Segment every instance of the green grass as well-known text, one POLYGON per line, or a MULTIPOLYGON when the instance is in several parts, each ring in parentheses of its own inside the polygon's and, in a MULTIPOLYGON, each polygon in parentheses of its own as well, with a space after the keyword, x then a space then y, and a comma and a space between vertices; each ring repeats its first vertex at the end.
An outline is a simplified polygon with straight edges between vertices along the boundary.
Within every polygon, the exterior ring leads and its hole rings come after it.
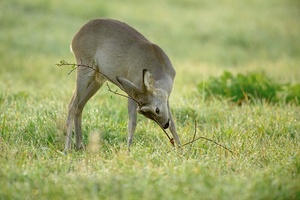
POLYGON ((300 84, 295 84, 287 83, 281 84, 276 82, 272 80, 262 73, 254 73, 240 74, 240 73, 235 76, 228 71, 224 71, 224 73, 219 77, 212 77, 207 81, 199 83, 198 88, 199 92, 204 99, 216 98, 227 99, 240 105, 246 102, 247 103, 255 102, 276 103, 295 104, 299 105, 300 95, 300 84))
POLYGON ((218 77, 226 70, 233 74, 253 72, 263 73, 277 82, 295 84, 300 82, 300 18, 299 2, 294 0, 255 0, 244 2, 236 0, 206 1, 199 0, 137 1, 117 1, 105 3, 79 0, 73 1, 2 0, 0 4, 0 164, 0 199, 300 199, 300 107, 283 103, 273 105, 263 102, 238 106, 232 104, 225 99, 205 101, 202 95, 198 93, 197 85, 211 77, 218 77), (65 120, 68 106, 74 87, 75 73, 67 75, 70 69, 55 67, 60 60, 75 61, 69 49, 71 39, 80 26, 90 19, 99 17, 115 18, 130 24, 164 49, 171 59, 177 72, 173 91, 170 101, 182 143, 190 142, 194 132, 194 120, 197 120, 197 135, 210 138, 231 149, 234 155, 206 140, 200 140, 184 148, 183 154, 173 150, 163 132, 152 122, 140 116, 131 154, 127 154, 126 140, 127 136, 127 117, 126 100, 107 91, 106 86, 89 102, 84 111, 83 128, 86 151, 72 152, 66 156, 61 153, 64 147, 65 120))

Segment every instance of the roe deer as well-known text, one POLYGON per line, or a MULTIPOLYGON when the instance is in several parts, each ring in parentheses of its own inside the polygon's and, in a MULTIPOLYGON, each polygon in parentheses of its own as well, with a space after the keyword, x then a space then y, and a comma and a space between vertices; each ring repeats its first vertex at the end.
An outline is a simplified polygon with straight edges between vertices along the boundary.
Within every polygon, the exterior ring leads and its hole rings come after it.
POLYGON ((81 126, 83 109, 88 100, 95 94, 105 81, 110 81, 116 85, 128 94, 128 111, 129 115, 128 130, 128 151, 130 147, 136 127, 137 116, 137 112, 157 122, 161 127, 165 129, 169 128, 179 148, 181 146, 169 106, 169 96, 171 92, 175 75, 175 71, 169 59, 162 49, 148 40, 141 34, 133 28, 122 22, 110 19, 94 19, 85 24, 76 34, 73 39, 71 47, 76 59, 77 65, 77 77, 75 90, 69 106, 67 121, 67 133, 65 147, 65 151, 71 148, 72 128, 75 123, 76 149, 83 148, 81 126))

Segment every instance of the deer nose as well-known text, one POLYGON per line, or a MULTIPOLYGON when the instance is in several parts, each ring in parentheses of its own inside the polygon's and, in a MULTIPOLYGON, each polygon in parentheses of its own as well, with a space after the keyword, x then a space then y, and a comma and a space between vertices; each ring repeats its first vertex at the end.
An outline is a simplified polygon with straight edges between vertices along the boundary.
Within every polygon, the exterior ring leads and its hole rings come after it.
POLYGON ((168 122, 162 127, 165 129, 167 129, 169 127, 170 121, 169 119, 168 122))

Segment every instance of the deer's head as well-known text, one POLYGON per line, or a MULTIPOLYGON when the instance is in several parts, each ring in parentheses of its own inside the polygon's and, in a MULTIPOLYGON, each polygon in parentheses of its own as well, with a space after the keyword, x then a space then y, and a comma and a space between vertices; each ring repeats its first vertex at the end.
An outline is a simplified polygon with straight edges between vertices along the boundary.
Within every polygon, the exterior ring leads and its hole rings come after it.
POLYGON ((148 70, 144 69, 143 72, 143 77, 142 82, 140 86, 136 85, 127 79, 123 77, 117 77, 118 82, 120 83, 124 90, 133 100, 137 102, 138 106, 137 111, 146 117, 155 121, 162 127, 166 130, 169 126, 170 122, 169 112, 168 99, 168 92, 160 88, 156 82, 156 81, 152 75, 148 70))

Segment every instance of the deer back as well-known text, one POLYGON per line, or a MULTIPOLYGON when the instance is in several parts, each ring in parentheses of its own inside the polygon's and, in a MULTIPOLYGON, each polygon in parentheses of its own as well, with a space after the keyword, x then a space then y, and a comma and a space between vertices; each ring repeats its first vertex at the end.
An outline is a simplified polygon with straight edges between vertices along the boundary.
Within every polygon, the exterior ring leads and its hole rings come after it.
POLYGON ((101 72, 110 78, 115 83, 119 86, 118 82, 116 79, 117 76, 124 77, 134 83, 134 84, 141 85, 143 78, 143 70, 146 69, 151 73, 156 81, 156 86, 160 87, 170 93, 172 89, 173 81, 175 76, 175 72, 169 59, 162 49, 148 40, 141 34, 133 28, 122 22, 116 20, 100 19, 96 19, 90 21, 79 30, 74 37, 72 43, 72 50, 78 60, 89 60, 89 64, 93 64, 101 72))

